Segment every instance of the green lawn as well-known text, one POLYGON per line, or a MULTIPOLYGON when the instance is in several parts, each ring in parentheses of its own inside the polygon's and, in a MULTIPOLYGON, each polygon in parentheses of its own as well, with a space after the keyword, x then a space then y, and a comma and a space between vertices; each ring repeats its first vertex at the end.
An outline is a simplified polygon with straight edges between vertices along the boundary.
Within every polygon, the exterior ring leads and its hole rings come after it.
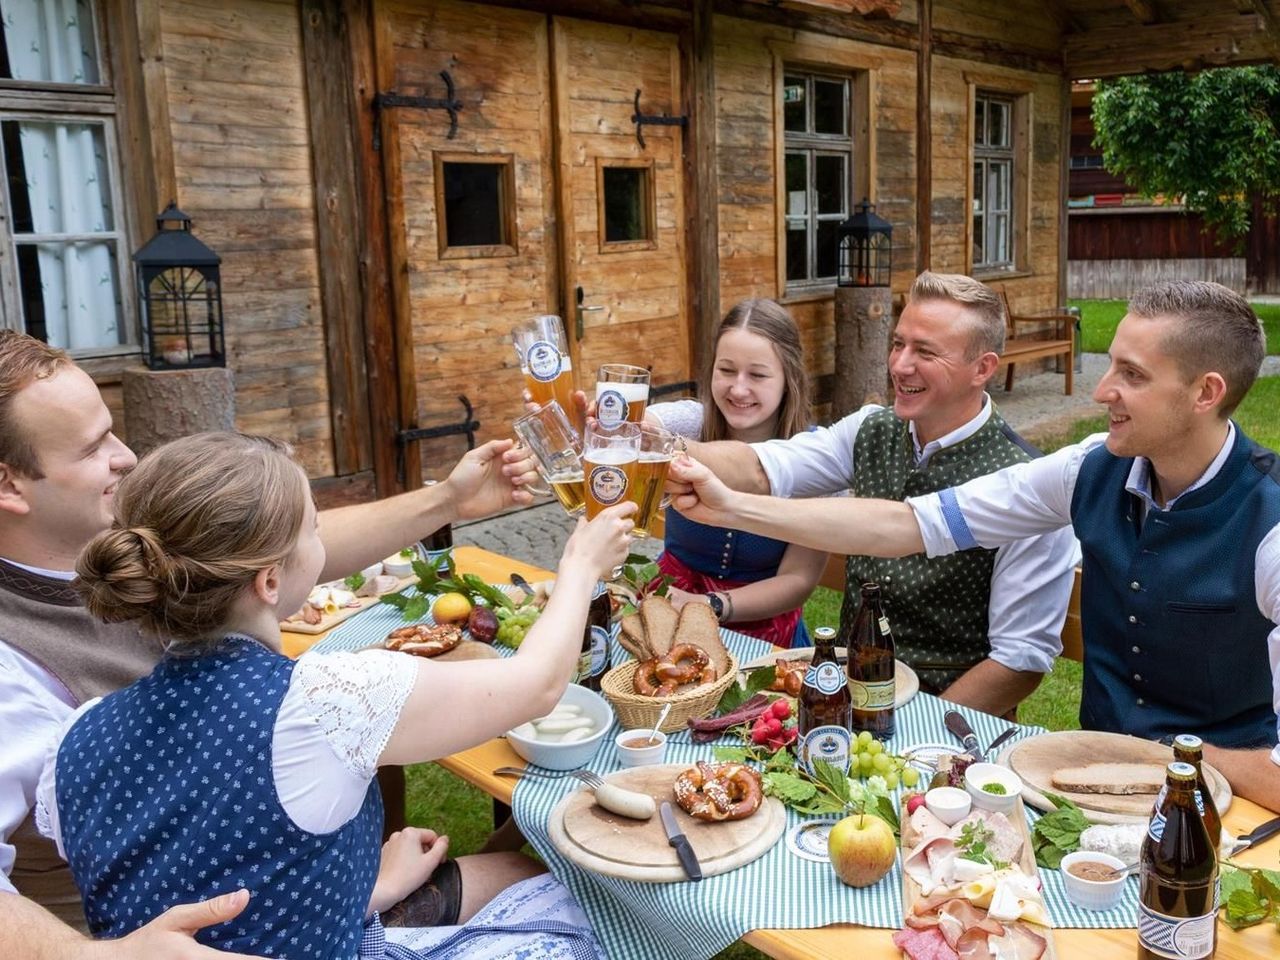
MULTIPOLYGON (((1081 308, 1082 315, 1082 342, 1084 352, 1097 353, 1106 353, 1119 323, 1126 311, 1126 300, 1070 300, 1069 305, 1081 308)), ((1253 308, 1263 322, 1267 340, 1267 353, 1271 355, 1280 354, 1280 305, 1253 303, 1253 308)))

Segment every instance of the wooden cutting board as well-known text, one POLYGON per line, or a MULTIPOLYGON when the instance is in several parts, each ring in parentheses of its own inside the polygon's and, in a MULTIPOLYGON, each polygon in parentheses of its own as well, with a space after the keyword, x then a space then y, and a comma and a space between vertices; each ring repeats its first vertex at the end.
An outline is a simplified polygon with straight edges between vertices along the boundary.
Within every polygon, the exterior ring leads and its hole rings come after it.
MULTIPOLYGON (((1091 763, 1106 762, 1149 764, 1161 770, 1173 759, 1171 748, 1152 741, 1126 735, 1094 731, 1059 731, 1020 740, 1002 753, 1000 760, 1022 778, 1024 784, 1023 799, 1036 808, 1047 811, 1055 809, 1044 793, 1048 791, 1067 798, 1077 805, 1091 822, 1115 823, 1149 820, 1155 794, 1112 795, 1068 792, 1053 785, 1052 776, 1056 769, 1086 766, 1091 763)), ((1207 762, 1203 767, 1210 790, 1220 813, 1225 813, 1232 800, 1231 788, 1224 777, 1207 762)))
MULTIPOLYGON (((330 615, 323 615, 317 624, 309 624, 301 620, 285 620, 280 622, 280 630, 288 632, 311 635, 316 635, 324 633, 353 616, 380 602, 380 596, 357 597, 355 602, 338 610, 330 615)), ((398 592, 417 581, 416 575, 399 579, 397 586, 388 593, 398 592)))
MULTIPOLYGON (((919 679, 913 669, 902 661, 895 660, 895 708, 900 708, 919 692, 919 679)), ((815 652, 814 647, 784 649, 764 656, 743 665, 742 669, 746 670, 769 666, 774 666, 779 656, 791 660, 812 660, 815 652)), ((846 647, 835 647, 837 658, 847 658, 846 647)))
MULTIPOLYGON (((639 882, 679 882, 687 880, 674 849, 669 845, 659 814, 644 822, 609 813, 594 803, 594 795, 584 788, 570 793, 553 809, 549 822, 549 836, 556 848, 576 865, 598 873, 639 882)), ((730 871, 757 859, 781 839, 787 819, 782 802, 768 797, 754 815, 742 820, 711 823, 690 818, 675 802, 672 786, 678 774, 689 768, 689 764, 663 764, 628 769, 612 773, 605 779, 622 787, 651 795, 659 805, 669 800, 707 877, 730 871)))

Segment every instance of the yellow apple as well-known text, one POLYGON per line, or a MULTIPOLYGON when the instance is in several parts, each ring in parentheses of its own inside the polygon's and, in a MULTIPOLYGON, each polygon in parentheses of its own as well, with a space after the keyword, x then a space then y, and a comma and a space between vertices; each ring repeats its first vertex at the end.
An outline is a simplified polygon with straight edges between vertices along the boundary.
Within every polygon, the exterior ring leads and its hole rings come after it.
POLYGON ((893 832, 889 824, 878 816, 863 814, 845 817, 833 827, 828 838, 828 850, 830 861, 841 882, 854 887, 867 887, 882 879, 890 870, 896 857, 897 847, 893 832))

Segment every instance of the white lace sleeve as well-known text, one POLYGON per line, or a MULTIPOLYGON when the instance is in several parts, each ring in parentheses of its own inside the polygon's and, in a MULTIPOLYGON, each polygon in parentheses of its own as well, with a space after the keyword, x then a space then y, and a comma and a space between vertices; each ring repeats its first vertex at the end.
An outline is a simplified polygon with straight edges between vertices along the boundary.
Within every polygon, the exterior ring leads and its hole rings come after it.
POLYGON ((102 698, 98 697, 87 701, 64 719, 54 735, 50 736, 44 745, 44 760, 37 787, 33 814, 36 827, 41 834, 55 842, 59 855, 66 859, 56 799, 56 768, 58 754, 62 741, 75 723, 87 712, 101 702, 102 698))
POLYGON ((297 825, 316 834, 336 829, 357 813, 382 754, 416 681, 417 663, 413 657, 389 651, 377 650, 356 653, 308 654, 299 659, 279 711, 273 736, 273 772, 280 801, 297 825))
POLYGON ((701 401, 690 399, 681 399, 675 401, 653 404, 647 407, 647 412, 653 414, 665 429, 674 434, 693 440, 699 439, 702 431, 704 411, 701 401))

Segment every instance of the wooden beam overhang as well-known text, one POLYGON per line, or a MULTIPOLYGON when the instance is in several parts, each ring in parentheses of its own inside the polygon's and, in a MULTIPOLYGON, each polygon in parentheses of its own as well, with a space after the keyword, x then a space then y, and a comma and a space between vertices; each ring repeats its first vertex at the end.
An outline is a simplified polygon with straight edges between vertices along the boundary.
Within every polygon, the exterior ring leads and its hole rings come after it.
POLYGON ((1262 16, 1256 11, 1242 14, 1228 10, 1193 19, 1144 25, 1098 28, 1066 36, 1064 43, 1064 61, 1068 76, 1076 80, 1149 72, 1266 62, 1273 59, 1276 35, 1268 31, 1262 16))
POLYGON ((1151 0, 1124 0, 1125 4, 1133 14, 1138 21, 1143 24, 1150 24, 1155 23, 1159 19, 1157 13, 1151 0))
POLYGON ((1245 8, 1244 12, 1252 12, 1257 15, 1263 26, 1264 35, 1263 40, 1269 52, 1273 62, 1280 64, 1280 21, 1268 6, 1265 0, 1239 0, 1238 6, 1245 8))

